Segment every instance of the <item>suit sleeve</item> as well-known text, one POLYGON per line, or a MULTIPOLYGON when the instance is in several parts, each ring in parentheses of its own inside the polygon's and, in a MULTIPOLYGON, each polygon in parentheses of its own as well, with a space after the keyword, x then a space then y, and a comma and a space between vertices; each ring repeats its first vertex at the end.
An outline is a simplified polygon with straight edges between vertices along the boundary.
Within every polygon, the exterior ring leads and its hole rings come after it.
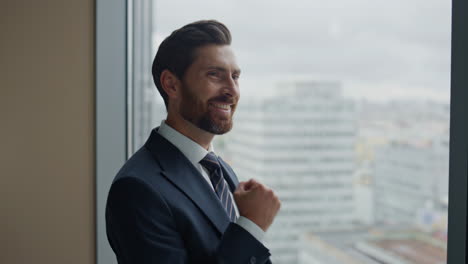
MULTIPOLYGON (((119 264, 184 264, 189 263, 189 257, 182 237, 178 231, 171 211, 162 196, 139 179, 128 177, 114 182, 109 193, 106 209, 106 225, 108 239, 116 255, 119 264)), ((208 263, 222 264, 247 263, 270 263, 268 259, 270 255, 267 249, 247 231, 235 223, 231 223, 223 235, 214 256, 207 256, 208 263)))
POLYGON ((271 263, 269 259, 270 254, 268 249, 250 233, 240 226, 234 223, 231 223, 226 230, 218 247, 215 258, 216 259, 215 263, 220 264, 255 263, 260 263, 262 264, 271 263))
POLYGON ((133 264, 137 263, 142 264, 168 263, 180 264, 187 263, 187 255, 182 238, 176 229, 170 209, 160 195, 147 186, 147 184, 135 178, 128 177, 119 180, 113 183, 110 190, 107 202, 106 211, 106 223, 107 235, 112 248, 116 254, 117 258, 119 264, 133 264))

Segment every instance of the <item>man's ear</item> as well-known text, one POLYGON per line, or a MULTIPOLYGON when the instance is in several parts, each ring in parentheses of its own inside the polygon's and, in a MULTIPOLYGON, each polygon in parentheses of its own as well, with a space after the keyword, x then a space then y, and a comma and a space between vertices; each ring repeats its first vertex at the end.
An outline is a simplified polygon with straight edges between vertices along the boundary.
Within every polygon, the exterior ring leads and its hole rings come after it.
POLYGON ((166 69, 161 73, 160 78, 160 82, 163 89, 165 91, 169 98, 174 99, 178 98, 179 97, 180 85, 180 81, 173 73, 166 69))

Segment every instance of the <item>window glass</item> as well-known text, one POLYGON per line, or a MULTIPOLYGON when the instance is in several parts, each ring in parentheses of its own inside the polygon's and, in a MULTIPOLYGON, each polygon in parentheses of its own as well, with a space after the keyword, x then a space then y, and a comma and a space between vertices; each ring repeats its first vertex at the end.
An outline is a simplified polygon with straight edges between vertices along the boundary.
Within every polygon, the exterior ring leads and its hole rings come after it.
POLYGON ((165 106, 152 81, 151 64, 160 42, 177 28, 199 19, 217 19, 229 27, 233 36, 232 45, 242 71, 240 82, 241 98, 235 114, 233 131, 215 138, 215 152, 232 166, 240 180, 255 178, 274 189, 282 201, 282 209, 267 234, 265 243, 270 249, 275 264, 342 263, 445 263, 447 234, 450 72, 450 1, 435 0, 385 1, 376 0, 290 1, 189 1, 171 0, 147 1, 141 17, 135 12, 133 56, 132 107, 133 111, 132 138, 133 152, 143 144, 152 128, 157 127, 166 115, 165 106))

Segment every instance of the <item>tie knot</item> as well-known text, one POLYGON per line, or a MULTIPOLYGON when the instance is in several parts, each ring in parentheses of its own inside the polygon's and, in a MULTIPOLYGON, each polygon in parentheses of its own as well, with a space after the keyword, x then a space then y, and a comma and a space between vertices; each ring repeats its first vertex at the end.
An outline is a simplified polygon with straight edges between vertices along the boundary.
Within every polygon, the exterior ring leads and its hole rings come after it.
POLYGON ((201 166, 202 165, 211 173, 217 169, 221 168, 218 160, 216 156, 213 152, 209 152, 200 162, 201 166))

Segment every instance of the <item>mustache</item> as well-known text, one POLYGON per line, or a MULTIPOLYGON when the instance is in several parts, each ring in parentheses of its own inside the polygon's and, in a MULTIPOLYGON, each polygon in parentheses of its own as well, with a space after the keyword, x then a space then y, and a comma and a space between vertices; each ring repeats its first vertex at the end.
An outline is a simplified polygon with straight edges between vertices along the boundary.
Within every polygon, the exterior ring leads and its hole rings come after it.
POLYGON ((222 95, 211 99, 210 102, 214 101, 219 102, 221 102, 229 104, 233 104, 235 103, 235 99, 231 96, 222 95))

